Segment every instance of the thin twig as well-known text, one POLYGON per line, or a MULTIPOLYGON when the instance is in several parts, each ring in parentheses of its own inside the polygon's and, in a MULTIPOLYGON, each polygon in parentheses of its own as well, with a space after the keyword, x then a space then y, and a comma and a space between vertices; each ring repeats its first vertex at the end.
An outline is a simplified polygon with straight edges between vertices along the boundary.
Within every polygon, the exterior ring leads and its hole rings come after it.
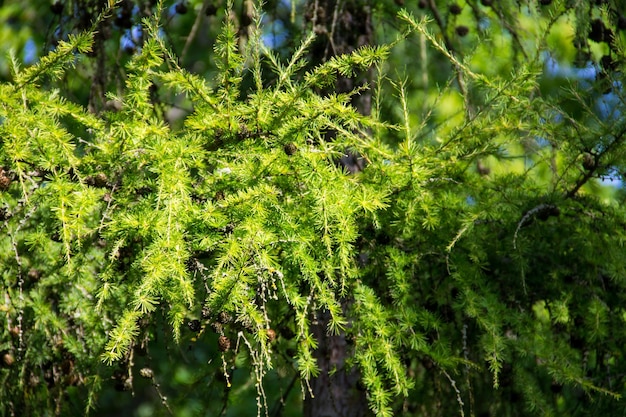
POLYGON ((25 224, 29 218, 33 215, 37 208, 37 206, 33 206, 24 216, 19 222, 14 232, 7 232, 11 240, 11 244, 17 264, 18 288, 19 293, 18 298, 19 302, 18 317, 18 358, 21 358, 21 353, 23 349, 23 319, 24 297, 23 293, 24 277, 22 271, 22 262, 18 250, 16 237, 19 231, 25 224))
POLYGON ((160 386, 157 382, 155 377, 152 373, 151 378, 152 384, 160 399, 163 406, 167 409, 168 413, 172 416, 176 416, 175 415, 169 406, 168 401, 167 403, 167 398, 162 392, 160 388, 160 386))
POLYGON ((285 394, 280 396, 280 397, 272 408, 273 410, 271 414, 272 417, 280 417, 285 407, 285 400, 289 395, 291 391, 295 385, 295 382, 299 379, 297 373, 292 379, 286 390, 285 394))
POLYGON ((197 12, 196 18, 188 35, 184 46, 180 56, 180 63, 182 64, 190 47, 198 32, 203 17, 205 13, 205 11, 209 4, 209 0, 205 0, 202 5, 198 14, 197 12))
POLYGON ((465 417, 464 410, 464 403, 462 399, 460 390, 458 389, 456 385, 456 381, 450 377, 450 375, 443 369, 441 369, 442 372, 447 378, 450 382, 452 387, 456 393, 457 399, 457 401, 459 405, 459 409, 461 417, 465 417))
POLYGON ((626 127, 623 127, 619 133, 615 135, 615 139, 599 154, 595 158, 596 162, 594 166, 590 169, 586 171, 571 190, 566 193, 565 198, 573 198, 583 185, 584 185, 593 177, 600 165, 598 162, 603 155, 607 154, 622 143, 624 138, 626 138, 626 127))
MULTIPOLYGON (((446 25, 436 5, 435 0, 429 0, 429 6, 432 12, 436 22, 439 27, 444 40, 444 44, 450 54, 455 55, 457 54, 448 35, 447 34, 446 25)), ((469 98, 466 84, 464 78, 463 68, 454 61, 453 64, 455 70, 457 82, 459 86, 459 89, 464 98, 467 110, 469 111, 471 107, 469 102, 469 98)))
POLYGON ((514 234, 513 241, 513 249, 517 249, 516 245, 516 241, 518 236, 519 230, 530 221, 530 218, 540 212, 554 209, 556 206, 549 204, 539 204, 526 212, 518 223, 514 234))

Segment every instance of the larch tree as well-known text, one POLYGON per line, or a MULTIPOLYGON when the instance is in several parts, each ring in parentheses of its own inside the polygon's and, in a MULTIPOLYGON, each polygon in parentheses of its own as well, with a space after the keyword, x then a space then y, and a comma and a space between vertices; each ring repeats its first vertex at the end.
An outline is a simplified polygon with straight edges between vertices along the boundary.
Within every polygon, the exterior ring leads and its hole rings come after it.
POLYGON ((259 2, 86 0, 12 2, 0 2, 0 44, 8 53, 0 62, 0 272, 1 416, 78 415, 126 415, 485 416, 550 416, 621 415, 624 408, 626 324, 626 213, 622 183, 626 165, 625 70, 626 8, 622 1, 522 0, 397 1, 329 0, 259 2))

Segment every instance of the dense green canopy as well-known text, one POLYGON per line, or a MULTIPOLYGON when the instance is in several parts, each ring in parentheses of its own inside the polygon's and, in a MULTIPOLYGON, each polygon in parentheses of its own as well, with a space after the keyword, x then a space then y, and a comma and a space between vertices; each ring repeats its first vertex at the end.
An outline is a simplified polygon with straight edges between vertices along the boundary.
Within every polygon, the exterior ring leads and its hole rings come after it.
POLYGON ((59 415, 132 415, 479 416, 555 416, 618 415, 624 409, 626 325, 626 213, 622 180, 626 171, 624 70, 626 66, 626 4, 620 1, 422 0, 414 5, 399 1, 333 0, 265 2, 82 0, 20 2, 0 0, 0 82, 0 382, 0 416, 59 415))

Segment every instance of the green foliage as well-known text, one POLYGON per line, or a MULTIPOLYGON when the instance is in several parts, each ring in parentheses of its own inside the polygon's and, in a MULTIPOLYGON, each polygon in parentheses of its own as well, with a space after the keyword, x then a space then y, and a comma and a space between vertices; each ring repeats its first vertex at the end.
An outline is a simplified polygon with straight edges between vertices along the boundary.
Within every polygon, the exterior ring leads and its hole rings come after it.
MULTIPOLYGON (((5 271, 8 326, 19 328, 19 340, 12 342, 23 370, 11 370, 21 382, 2 399, 9 409, 21 409, 29 396, 33 409, 42 408, 54 395, 36 396, 27 384, 42 375, 42 363, 63 355, 82 369, 53 369, 52 374, 72 381, 50 381, 52 391, 98 377, 97 357, 107 364, 128 360, 154 316, 166 315, 176 341, 185 320, 203 310, 211 322, 221 314, 231 315, 236 323, 255 336, 247 344, 262 394, 262 379, 272 360, 268 333, 282 311, 275 306, 282 301, 293 307, 299 320, 296 331, 300 374, 306 377, 318 373, 310 351, 316 347, 308 329, 308 314, 314 306, 331 312, 330 331, 339 332, 346 326, 337 295, 345 294, 356 278, 353 244, 356 238, 356 217, 363 211, 383 207, 382 196, 367 191, 333 162, 343 149, 364 140, 363 131, 374 124, 349 108, 349 95, 317 96, 310 88, 327 84, 354 65, 368 65, 384 56, 383 50, 365 49, 312 70, 301 85, 287 73, 274 89, 260 87, 246 102, 239 101, 245 57, 239 53, 234 28, 228 20, 216 47, 220 72, 213 89, 199 78, 180 69, 158 35, 158 16, 144 23, 151 36, 128 64, 126 87, 119 112, 98 119, 53 93, 37 89, 40 76, 56 76, 74 60, 74 51, 83 52, 89 47, 90 34, 77 36, 22 74, 15 69, 14 83, 3 86, 2 115, 3 159, 15 180, 3 197, 6 206, 5 271), (185 93, 195 110, 176 131, 164 124, 150 98, 150 87, 158 83, 185 93), (77 124, 87 137, 76 136, 63 127, 65 123, 77 124), (323 132, 332 129, 340 133, 335 142, 326 142, 323 132), (202 265, 194 274, 189 265, 202 265), (163 69, 164 59, 174 70, 163 69), (31 275, 43 277, 37 283, 31 275), (52 308, 47 303, 58 298, 52 308)), ((258 38, 249 50, 260 56, 262 47, 258 38)), ((302 56, 290 65, 302 68, 302 56)))
MULTIPOLYGON (((217 71, 211 82, 183 67, 161 32, 164 6, 160 1, 153 17, 142 21, 146 40, 126 64, 123 89, 107 96, 116 105, 96 115, 66 98, 56 84, 96 44, 94 29, 68 38, 36 64, 22 70, 13 54, 9 61, 12 80, 0 85, 0 215, 5 233, 0 236, 2 284, 1 381, 2 415, 68 414, 92 411, 110 383, 121 389, 155 388, 165 410, 190 412, 207 384, 229 406, 229 390, 252 385, 258 412, 270 413, 267 381, 299 379, 304 394, 320 371, 314 352, 321 348, 311 329, 316 311, 329 313, 328 334, 344 335, 353 349, 347 365, 358 367, 371 411, 377 416, 408 415, 598 415, 623 406, 624 278, 626 271, 623 194, 607 191, 599 178, 624 172, 626 120, 596 111, 597 87, 566 79, 558 88, 544 75, 539 58, 554 37, 552 24, 570 15, 564 2, 555 2, 547 17, 531 6, 524 13, 539 20, 538 33, 516 41, 534 54, 503 70, 491 72, 480 64, 481 46, 464 56, 439 21, 444 40, 431 32, 432 21, 400 12, 404 38, 382 46, 366 46, 311 67, 307 53, 315 38, 306 36, 287 62, 263 43, 259 17, 243 43, 229 6, 213 52, 217 71), (424 97, 423 113, 414 109, 412 83, 391 80, 385 69, 397 45, 419 38, 452 70, 434 99, 424 97), (328 92, 341 78, 353 76, 376 67, 374 116, 360 115, 350 102, 368 87, 357 87, 347 92, 328 92), (189 111, 181 122, 172 122, 154 97, 156 93, 176 95, 189 111), (169 401, 157 382, 168 370, 159 366, 174 356, 183 363, 171 380, 182 392, 169 401), (362 156, 367 166, 352 175, 339 161, 348 150, 362 156), (191 359, 156 347, 182 348, 188 344, 206 348, 191 359), (391 105, 382 89, 396 92, 391 105)), ((623 92, 614 86, 616 112, 624 112, 623 92)), ((614 71, 614 83, 623 82, 622 72, 614 71)))

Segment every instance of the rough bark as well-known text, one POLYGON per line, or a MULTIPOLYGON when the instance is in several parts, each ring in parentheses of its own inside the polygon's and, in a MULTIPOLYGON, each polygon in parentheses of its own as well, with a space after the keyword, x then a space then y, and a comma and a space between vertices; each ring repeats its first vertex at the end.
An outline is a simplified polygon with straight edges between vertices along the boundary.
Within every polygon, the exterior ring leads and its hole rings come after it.
POLYGON ((345 334, 335 335, 329 335, 327 331, 329 316, 326 312, 319 312, 314 323, 311 327, 313 334, 318 341, 319 347, 316 353, 316 358, 321 371, 319 376, 311 380, 310 384, 313 396, 307 395, 304 405, 304 417, 362 417, 368 415, 367 400, 363 391, 358 389, 359 373, 357 369, 347 368, 345 363, 351 352, 351 347, 347 342, 345 334))
MULTIPOLYGON (((370 415, 365 392, 358 388, 359 376, 358 369, 346 367, 346 359, 352 355, 352 346, 347 342, 345 334, 329 335, 327 330, 330 317, 327 312, 317 312, 312 322, 311 330, 318 342, 318 349, 315 354, 320 371, 320 375, 310 381, 311 393, 305 398, 304 409, 304 417, 362 417, 370 415)), ((307 18, 318 35, 318 41, 312 52, 312 61, 325 61, 336 55, 349 53, 362 46, 373 44, 373 30, 371 22, 371 9, 365 0, 310 0, 307 9, 307 18)), ((335 87, 335 92, 341 93, 350 91, 369 80, 371 73, 365 72, 354 78, 339 78, 335 87)), ((352 105, 363 114, 371 114, 371 95, 368 91, 354 97, 352 105)), ((357 155, 348 153, 338 162, 350 172, 355 172, 363 168, 363 160, 357 155)), ((349 304, 349 300, 344 300, 344 309, 349 304)), ((329 140, 332 140, 332 132, 329 132, 329 140)))

